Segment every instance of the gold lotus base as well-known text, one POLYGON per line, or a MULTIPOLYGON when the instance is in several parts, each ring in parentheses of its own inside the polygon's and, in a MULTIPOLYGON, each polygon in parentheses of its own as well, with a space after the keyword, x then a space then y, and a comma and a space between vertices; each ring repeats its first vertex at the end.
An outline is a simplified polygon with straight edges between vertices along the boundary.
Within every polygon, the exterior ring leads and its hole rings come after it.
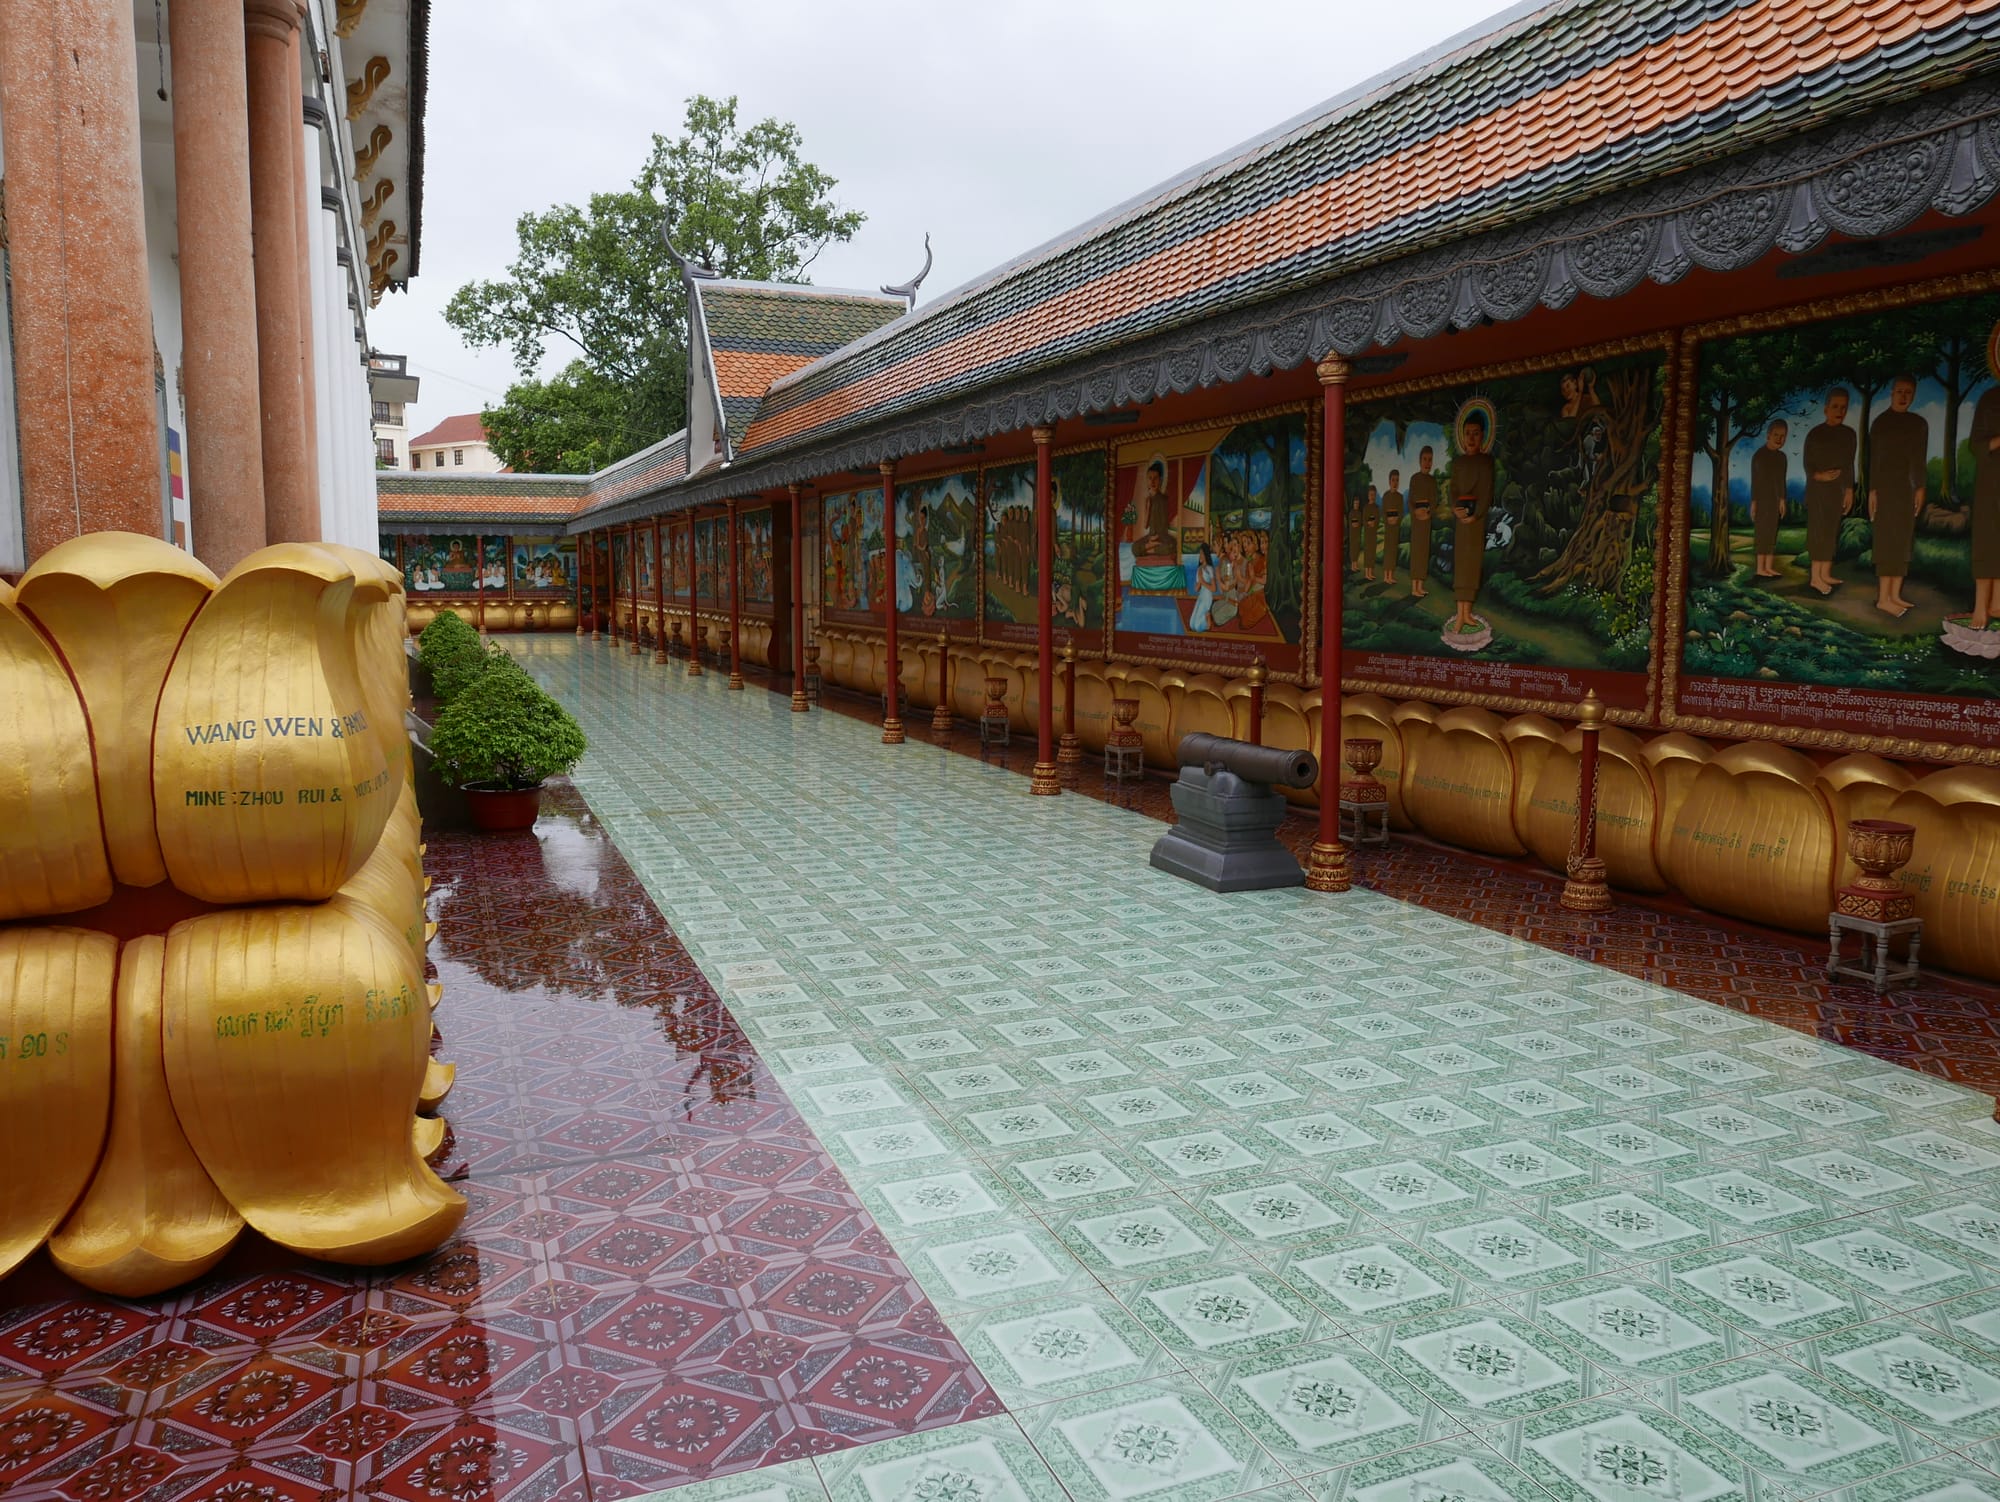
POLYGON ((795 688, 791 695, 791 713, 807 713, 810 709, 810 703, 808 697, 802 688, 795 688))
POLYGON ((1074 733, 1065 733, 1060 737, 1057 756, 1058 763, 1080 763, 1083 759, 1083 750, 1079 739, 1074 733))
POLYGON ((745 681, 741 673, 737 671, 732 671, 729 676, 726 687, 732 691, 742 691, 745 687, 745 681))
POLYGON ((1570 871, 1559 901, 1563 909, 1581 912, 1605 912, 1613 907, 1605 861, 1595 857, 1573 859, 1570 864, 1570 871))
POLYGON ((886 745, 901 744, 905 743, 905 732, 903 723, 900 718, 891 717, 885 719, 882 725, 881 743, 886 745))
POLYGON ((1059 769, 1056 763, 1039 761, 1034 764, 1031 774, 1030 793, 1035 796, 1056 796, 1062 792, 1059 769))
POLYGON ((943 733, 951 731, 954 726, 954 718, 948 703, 942 701, 934 708, 931 720, 932 731, 943 733))
POLYGON ((663 644, 655 649, 653 659, 655 665, 665 665, 669 662, 668 655, 663 644))
POLYGON ((1326 843, 1316 841, 1310 849, 1307 863, 1305 884, 1308 890, 1326 893, 1335 893, 1349 891, 1352 885, 1348 862, 1348 853, 1344 845, 1338 842, 1326 843))
POLYGON ((686 677, 704 676, 704 671, 698 660, 690 656, 686 670, 686 677))

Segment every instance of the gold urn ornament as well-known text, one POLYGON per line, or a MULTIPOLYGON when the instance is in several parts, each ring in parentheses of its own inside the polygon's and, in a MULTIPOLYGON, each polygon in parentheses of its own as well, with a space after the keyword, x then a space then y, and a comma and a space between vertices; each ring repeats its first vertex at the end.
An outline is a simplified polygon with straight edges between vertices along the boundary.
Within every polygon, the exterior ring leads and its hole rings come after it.
POLYGON ((1877 923, 1898 922, 1912 917, 1915 910, 1915 896, 1906 891, 1895 875, 1914 857, 1915 826, 1883 819, 1858 819, 1848 824, 1848 854, 1863 875, 1836 892, 1836 913, 1877 923))
POLYGON ((1387 789, 1372 774, 1383 758, 1383 743, 1379 738, 1346 738, 1342 743, 1342 756, 1354 775, 1339 785, 1339 800, 1346 804, 1386 804, 1388 800, 1387 789))
POLYGON ((1114 697, 1112 704, 1113 727, 1107 735, 1107 744, 1115 746, 1140 746, 1144 739, 1135 724, 1140 707, 1139 700, 1132 698, 1114 697))

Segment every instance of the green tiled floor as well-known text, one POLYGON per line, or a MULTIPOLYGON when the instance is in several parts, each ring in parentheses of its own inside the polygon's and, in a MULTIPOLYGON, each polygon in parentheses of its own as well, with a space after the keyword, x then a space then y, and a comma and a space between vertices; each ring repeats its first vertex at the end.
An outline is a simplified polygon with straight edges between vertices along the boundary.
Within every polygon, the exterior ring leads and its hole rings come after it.
POLYGON ((1298 1502, 1475 1502, 1554 1497, 2000 1502, 2000 1149, 1986 1098, 1377 894, 1210 894, 1148 868, 1159 824, 1089 798, 1031 799, 1021 778, 917 742, 886 749, 868 725, 654 666, 609 645, 526 637, 508 643, 580 717, 593 741, 577 785, 1012 1414, 677 1491, 680 1502, 1203 1502, 1255 1492, 1298 1502))

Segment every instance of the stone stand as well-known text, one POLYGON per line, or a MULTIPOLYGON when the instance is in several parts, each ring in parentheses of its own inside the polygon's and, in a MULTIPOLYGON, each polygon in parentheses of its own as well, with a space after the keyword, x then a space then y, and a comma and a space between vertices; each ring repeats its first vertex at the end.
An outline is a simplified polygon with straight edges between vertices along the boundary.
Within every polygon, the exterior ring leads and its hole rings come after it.
POLYGON ((1304 885, 1305 871, 1275 835, 1289 809, 1284 797, 1266 785, 1247 782, 1225 769, 1211 773, 1198 766, 1184 766, 1170 793, 1179 822, 1155 843, 1150 864, 1220 893, 1304 885))

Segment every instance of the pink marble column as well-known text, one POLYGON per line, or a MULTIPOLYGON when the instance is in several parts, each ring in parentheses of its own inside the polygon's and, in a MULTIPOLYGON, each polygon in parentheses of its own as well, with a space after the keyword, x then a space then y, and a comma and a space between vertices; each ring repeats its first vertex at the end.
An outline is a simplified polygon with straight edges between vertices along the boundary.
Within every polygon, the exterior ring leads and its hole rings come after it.
POLYGON ((169 13, 172 52, 174 149, 178 221, 186 228, 179 245, 192 541, 195 554, 220 575, 266 542, 252 236, 243 0, 176 0, 169 13))
POLYGON ((140 156, 135 32, 130 0, 5 0, 0 6, 0 130, 4 128, 16 370, 31 374, 16 385, 28 558, 80 533, 117 528, 159 537, 163 531, 162 490, 140 156))
MULTIPOLYGON (((318 131, 314 131, 315 159, 308 160, 303 104, 302 26, 293 28, 289 42, 290 113, 293 145, 293 195, 296 231, 300 362, 304 408, 308 418, 299 435, 307 475, 312 477, 315 490, 314 528, 308 541, 325 537, 323 500, 317 496, 319 443, 333 441, 333 435, 318 433, 314 316, 315 289, 311 266, 310 238, 319 208, 320 164, 317 159, 318 131)), ((304 5, 297 7, 303 20, 304 5)))
POLYGON ((302 133, 296 43, 301 17, 298 0, 244 0, 249 119, 249 140, 266 528, 269 541, 318 541, 320 534, 316 460, 305 439, 314 417, 306 378, 309 326, 302 327, 305 248, 300 239, 296 179, 302 133))

